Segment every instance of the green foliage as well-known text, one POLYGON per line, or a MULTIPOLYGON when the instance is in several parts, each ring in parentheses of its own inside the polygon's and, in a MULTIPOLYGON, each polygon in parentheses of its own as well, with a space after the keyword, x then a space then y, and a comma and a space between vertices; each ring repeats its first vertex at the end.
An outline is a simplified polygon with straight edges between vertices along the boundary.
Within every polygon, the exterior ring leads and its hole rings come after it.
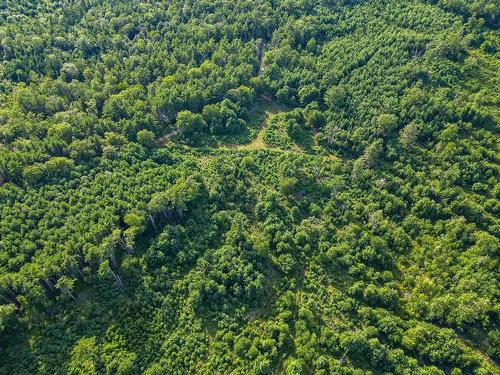
POLYGON ((196 114, 186 110, 187 111, 182 111, 177 114, 176 123, 177 127, 182 133, 185 138, 190 142, 196 142, 196 140, 206 129, 207 124, 201 114, 196 114))
POLYGON ((498 373, 498 270, 500 186, 498 182, 498 8, 496 1, 439 0, 257 1, 107 1, 7 1, 0 8, 0 373, 13 374, 484 374, 498 373))
POLYGON ((9 321, 13 319, 13 317, 15 310, 15 305, 11 304, 2 304, 4 305, 0 305, 0 333, 4 330, 9 323, 9 321))
POLYGON ((137 142, 147 148, 151 148, 154 146, 155 142, 155 134, 151 131, 145 129, 141 129, 137 134, 137 142))
POLYGON ((219 103, 206 105, 203 109, 203 116, 211 133, 218 134, 224 133, 229 134, 237 133, 242 131, 246 125, 245 121, 239 118, 237 113, 238 107, 227 99, 226 99, 219 103))

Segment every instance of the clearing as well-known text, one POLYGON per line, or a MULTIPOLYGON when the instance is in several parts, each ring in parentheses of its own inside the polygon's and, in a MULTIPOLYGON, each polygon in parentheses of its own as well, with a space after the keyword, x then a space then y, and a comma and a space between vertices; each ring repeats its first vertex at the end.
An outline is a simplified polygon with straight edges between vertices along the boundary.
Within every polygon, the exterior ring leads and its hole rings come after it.
MULTIPOLYGON (((282 112, 290 110, 286 105, 278 103, 266 95, 261 95, 257 100, 253 107, 248 114, 249 120, 243 133, 234 135, 225 135, 219 136, 209 135, 203 136, 200 140, 200 145, 195 148, 227 148, 245 150, 274 149, 264 143, 264 133, 270 119, 274 116, 282 112)), ((156 145, 166 145, 183 131, 176 129, 167 134, 156 139, 156 145)))
POLYGON ((274 101, 267 96, 261 94, 254 107, 249 112, 249 116, 250 120, 248 124, 248 128, 251 134, 252 141, 250 143, 229 145, 228 147, 233 147, 242 150, 255 150, 267 148, 271 148, 264 143, 264 133, 268 123, 271 118, 280 113, 288 110, 287 106, 278 103, 274 101))

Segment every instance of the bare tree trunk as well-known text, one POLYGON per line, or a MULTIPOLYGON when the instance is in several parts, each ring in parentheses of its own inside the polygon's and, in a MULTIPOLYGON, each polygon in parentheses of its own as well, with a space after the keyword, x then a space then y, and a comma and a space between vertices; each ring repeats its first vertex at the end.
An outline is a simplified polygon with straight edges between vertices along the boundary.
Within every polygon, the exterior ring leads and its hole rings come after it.
POLYGON ((111 252, 110 256, 111 262, 114 268, 117 268, 117 263, 115 255, 113 250, 111 250, 111 252))
POLYGON ((156 232, 157 230, 158 232, 158 230, 155 223, 154 219, 152 215, 148 213, 149 218, 156 232))
POLYGON ((70 290, 66 290, 66 291, 73 300, 75 303, 76 301, 76 299, 70 290))
POLYGON ((133 254, 134 252, 134 248, 122 237, 121 236, 119 242, 121 247, 128 253, 126 254, 133 254))
POLYGON ((79 269, 80 269, 80 266, 82 270, 83 269, 85 265, 84 262, 84 258, 83 254, 79 254, 77 257, 79 269))
POLYGON ((46 293, 50 296, 54 291, 54 290, 48 281, 44 280, 46 279, 39 278, 38 281, 38 282, 44 289, 46 293))
POLYGON ((115 285, 118 285, 119 288, 122 288, 123 286, 122 280, 121 279, 118 275, 114 273, 112 269, 111 272, 115 279, 116 280, 115 285))
POLYGON ((346 349, 346 350, 341 358, 340 357, 339 364, 342 364, 344 359, 348 352, 348 349, 346 349))
POLYGON ((82 278, 83 280, 84 276, 83 273, 81 272, 83 271, 81 271, 79 266, 76 267, 78 273, 82 278))

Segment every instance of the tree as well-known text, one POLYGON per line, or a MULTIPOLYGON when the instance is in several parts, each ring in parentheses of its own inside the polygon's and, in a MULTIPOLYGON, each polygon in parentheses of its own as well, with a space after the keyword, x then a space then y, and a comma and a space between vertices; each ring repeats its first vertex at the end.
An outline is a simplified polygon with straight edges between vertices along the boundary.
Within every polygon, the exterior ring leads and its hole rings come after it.
POLYGON ((383 146, 383 141, 379 140, 377 140, 373 142, 365 149, 365 151, 362 156, 363 161, 364 161, 366 166, 369 167, 373 166, 378 160, 378 159, 382 152, 383 146))
POLYGON ((255 100, 256 96, 255 91, 253 88, 246 86, 240 86, 239 88, 233 89, 228 90, 228 95, 231 100, 235 103, 240 110, 240 116, 243 115, 242 111, 248 110, 253 104, 255 100))
POLYGON ((72 134, 72 128, 70 124, 62 122, 64 123, 60 123, 52 125, 48 130, 47 136, 52 137, 64 140, 65 142, 69 143, 71 142, 72 134))
MULTIPOLYGON (((117 241, 127 252, 132 253, 134 250, 135 241, 137 236, 143 233, 146 229, 146 216, 144 212, 137 210, 133 210, 125 215, 124 220, 125 224, 129 227, 122 233, 120 232, 115 234, 117 241)), ((156 231, 157 229, 154 219, 150 213, 149 217, 153 226, 156 231)))
POLYGON ((308 85, 300 88, 299 93, 298 91, 299 100, 302 105, 306 105, 312 102, 316 102, 320 100, 321 98, 320 92, 317 87, 316 87, 312 85, 308 85))
POLYGON ((375 131, 377 136, 386 135, 387 135, 398 126, 398 117, 393 114, 383 114, 381 115, 380 115, 374 119, 375 131))
POLYGON ((382 152, 383 146, 383 141, 379 140, 376 140, 366 147, 364 152, 354 163, 352 172, 354 177, 357 178, 361 172, 370 168, 374 166, 382 152))
POLYGON ((62 292, 73 299, 73 301, 76 301, 76 299, 72 293, 72 292, 76 279, 67 277, 68 276, 61 276, 55 285, 56 288, 62 290, 62 292))
POLYGON ((145 219, 143 213, 138 210, 133 210, 124 216, 124 223, 130 227, 144 228, 145 223, 145 219))
POLYGON ((413 122, 407 124, 400 132, 399 136, 399 140, 402 146, 408 149, 412 148, 416 143, 418 138, 419 132, 417 125, 413 122))
POLYGON ((13 319, 15 310, 16 310, 16 306, 13 304, 4 304, 0 305, 0 334, 7 328, 11 320, 13 319))
POLYGON ((186 110, 178 113, 176 121, 177 128, 181 131, 184 137, 188 140, 192 142, 196 142, 198 137, 206 130, 206 123, 201 114, 196 114, 186 110))
POLYGON ((137 134, 137 142, 147 148, 151 148, 154 146, 155 142, 155 134, 151 131, 144 129, 140 130, 137 134))
POLYGON ((145 106, 144 103, 145 96, 144 87, 141 85, 133 85, 114 95, 109 98, 104 105, 103 110, 103 115, 115 121, 122 119, 130 119, 134 117, 134 115, 144 115, 145 106))
POLYGON ((313 107, 312 108, 308 108, 306 109, 304 117, 305 117, 305 122, 308 127, 308 128, 315 129, 322 129, 326 122, 326 118, 325 114, 321 111, 313 107))
POLYGON ((96 141, 89 138, 85 139, 79 139, 75 140, 69 145, 68 150, 70 157, 74 160, 78 162, 89 161, 93 159, 97 155, 97 151, 98 145, 96 145, 96 141))
POLYGON ((348 108, 349 103, 349 95, 347 91, 344 87, 332 87, 325 92, 324 99, 325 103, 329 106, 330 109, 335 110, 340 110, 348 108))
POLYGON ((297 188, 298 180, 296 177, 282 177, 280 180, 280 189, 283 194, 288 196, 293 194, 295 193, 297 188))
POLYGON ((98 271, 98 275, 102 278, 105 278, 111 275, 114 278, 115 282, 113 285, 117 285, 120 288, 124 287, 121 278, 111 269, 108 258, 100 263, 98 271))
POLYGON ((42 164, 32 164, 34 165, 27 166, 23 168, 23 177, 25 181, 29 184, 36 184, 42 180, 44 176, 44 169, 42 164))
POLYGON ((304 361, 300 359, 290 358, 289 358, 286 365, 285 370, 285 374, 288 375, 298 375, 303 373, 304 371, 305 366, 304 361))
POLYGON ((61 68, 60 72, 61 76, 61 78, 67 82, 71 82, 73 80, 77 80, 81 79, 81 75, 80 71, 76 65, 72 63, 64 63, 61 68))
POLYGON ((79 375, 83 374, 90 375, 98 374, 98 364, 99 358, 98 349, 95 336, 90 337, 83 337, 78 340, 71 351, 68 367, 68 374, 73 375, 79 375))
POLYGON ((45 171, 45 175, 50 178, 54 178, 67 177, 72 169, 74 168, 74 161, 65 157, 52 157, 44 163, 43 168, 45 171))
POLYGON ((245 126, 245 122, 237 116, 238 109, 236 105, 226 99, 220 103, 207 105, 203 109, 203 116, 210 131, 215 134, 233 134, 242 130, 245 126))

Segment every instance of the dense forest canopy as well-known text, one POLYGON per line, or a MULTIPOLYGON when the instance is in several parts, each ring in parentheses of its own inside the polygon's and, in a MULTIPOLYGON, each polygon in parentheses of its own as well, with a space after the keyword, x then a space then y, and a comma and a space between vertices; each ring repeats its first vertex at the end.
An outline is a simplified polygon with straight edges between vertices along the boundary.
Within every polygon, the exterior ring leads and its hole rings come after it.
POLYGON ((500 5, 497 0, 101 0, 5 0, 0 3, 0 374, 422 374, 499 374, 500 348, 499 314, 500 186, 498 173, 500 102, 500 5))

